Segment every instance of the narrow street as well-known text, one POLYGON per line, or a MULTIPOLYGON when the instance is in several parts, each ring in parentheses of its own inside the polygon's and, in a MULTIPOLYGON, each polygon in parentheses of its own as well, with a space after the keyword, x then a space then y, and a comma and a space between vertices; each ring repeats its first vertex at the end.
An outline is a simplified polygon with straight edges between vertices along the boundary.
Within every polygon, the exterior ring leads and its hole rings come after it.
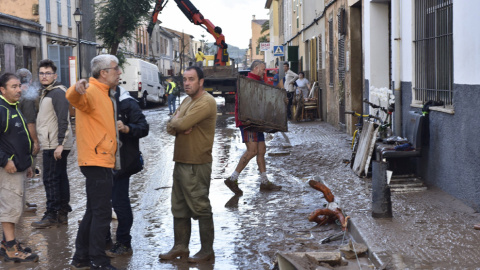
MULTIPOLYGON (((325 201, 321 193, 309 187, 307 182, 317 175, 324 179, 345 177, 358 182, 341 160, 349 155, 346 141, 347 135, 336 131, 324 133, 319 129, 315 136, 322 136, 325 145, 319 145, 302 133, 305 128, 300 125, 291 125, 288 138, 283 133, 267 134, 267 170, 269 179, 283 186, 280 192, 260 192, 256 161, 252 160, 239 178, 240 187, 244 190, 244 197, 232 197, 233 193, 224 186, 223 180, 231 174, 245 148, 235 124, 233 115, 218 115, 213 154, 214 158, 210 196, 213 209, 215 226, 215 262, 203 265, 193 265, 182 261, 172 262, 159 261, 158 254, 169 250, 173 244, 172 217, 170 209, 171 177, 174 163, 172 159, 174 138, 166 133, 165 128, 168 118, 166 105, 148 109, 144 111, 150 126, 150 135, 140 141, 145 161, 145 170, 131 178, 131 201, 134 212, 134 224, 132 230, 132 243, 134 254, 130 257, 112 259, 112 264, 121 269, 273 269, 277 252, 315 251, 332 249, 347 241, 348 234, 342 239, 321 246, 320 240, 341 230, 339 225, 320 226, 308 221, 307 217, 315 209, 322 208, 325 201)), ((84 213, 85 201, 84 178, 76 164, 76 154, 73 150, 69 157, 69 173, 71 188, 71 203, 73 211, 69 216, 69 225, 45 229, 34 229, 29 224, 41 218, 45 209, 45 195, 40 176, 30 180, 27 186, 27 201, 39 205, 36 213, 26 213, 17 227, 19 240, 39 254, 40 260, 38 264, 17 264, 1 262, 0 269, 68 269, 73 252, 78 223, 84 213)), ((198 224, 195 220, 192 224, 191 255, 200 249, 198 224)), ((314 128, 318 125, 329 125, 322 122, 310 122, 308 128, 314 128)), ((219 111, 225 111, 222 100, 218 99, 219 111)), ((355 261, 354 267, 341 269, 359 269, 355 261)), ((117 223, 114 219, 112 226, 113 233, 117 223)), ((362 193, 361 189, 347 192, 362 193)), ((364 259, 363 264, 369 263, 364 259)))

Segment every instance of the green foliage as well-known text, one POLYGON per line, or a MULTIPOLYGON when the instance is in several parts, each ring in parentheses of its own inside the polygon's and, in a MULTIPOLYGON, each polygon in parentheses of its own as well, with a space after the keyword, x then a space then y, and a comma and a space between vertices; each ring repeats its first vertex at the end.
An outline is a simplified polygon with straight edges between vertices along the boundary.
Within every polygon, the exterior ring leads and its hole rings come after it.
POLYGON ((150 15, 149 11, 152 6, 152 0, 106 0, 96 5, 95 12, 95 29, 97 37, 101 39, 104 45, 110 53, 116 55, 120 43, 124 40, 130 40, 135 35, 135 30, 140 24, 143 19, 148 19, 150 15))
POLYGON ((269 21, 268 19, 263 25, 262 23, 261 31, 260 33, 262 34, 267 31, 270 30, 269 21))
POLYGON ((118 65, 123 69, 124 67, 125 62, 126 64, 126 59, 125 54, 121 51, 117 51, 116 56, 119 61, 119 64, 118 65))

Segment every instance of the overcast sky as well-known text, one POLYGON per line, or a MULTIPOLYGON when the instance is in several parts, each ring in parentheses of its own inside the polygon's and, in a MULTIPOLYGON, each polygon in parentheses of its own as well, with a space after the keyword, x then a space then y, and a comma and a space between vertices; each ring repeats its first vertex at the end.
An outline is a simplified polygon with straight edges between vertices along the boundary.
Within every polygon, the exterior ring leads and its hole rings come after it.
MULTIPOLYGON (((249 41, 251 37, 251 27, 252 15, 255 15, 257 20, 262 19, 268 19, 268 11, 265 7, 266 0, 190 0, 191 3, 203 14, 204 18, 210 20, 213 25, 218 26, 222 28, 226 43, 244 49, 248 48, 249 41)), ((208 42, 215 42, 214 38, 205 30, 201 26, 192 24, 178 7, 175 0, 169 0, 166 6, 158 18, 162 22, 160 26, 187 33, 194 36, 196 41, 202 39, 201 35, 203 34, 208 42)))

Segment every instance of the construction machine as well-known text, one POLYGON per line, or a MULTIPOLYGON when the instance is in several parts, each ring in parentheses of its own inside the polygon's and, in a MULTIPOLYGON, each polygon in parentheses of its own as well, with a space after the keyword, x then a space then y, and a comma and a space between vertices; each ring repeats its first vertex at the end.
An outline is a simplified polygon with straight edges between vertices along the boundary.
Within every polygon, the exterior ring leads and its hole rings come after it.
MULTIPOLYGON (((203 16, 197 8, 188 0, 174 0, 178 7, 191 22, 202 27, 210 33, 215 39, 215 45, 218 47, 213 66, 203 66, 204 78, 204 89, 214 96, 220 96, 224 97, 226 103, 231 103, 235 102, 235 97, 238 75, 238 70, 234 62, 231 66, 227 50, 228 46, 225 41, 225 37, 222 33, 222 29, 214 24, 203 16)), ((169 0, 157 0, 152 16, 152 20, 148 28, 148 31, 150 35, 161 11, 162 11, 169 0)))

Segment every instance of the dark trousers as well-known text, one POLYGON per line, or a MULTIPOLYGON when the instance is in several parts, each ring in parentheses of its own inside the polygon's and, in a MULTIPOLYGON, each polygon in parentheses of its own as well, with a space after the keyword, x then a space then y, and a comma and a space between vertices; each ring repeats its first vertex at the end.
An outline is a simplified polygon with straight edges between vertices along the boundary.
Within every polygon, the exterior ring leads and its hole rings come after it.
POLYGON ((176 109, 175 100, 176 102, 176 96, 172 94, 169 94, 167 99, 169 110, 170 113, 174 113, 176 109))
POLYGON ((287 108, 287 116, 290 120, 292 116, 292 107, 294 95, 295 92, 287 92, 288 103, 287 108))
POLYGON ((69 204, 70 198, 69 180, 67 173, 67 158, 71 150, 64 150, 62 153, 62 158, 58 160, 55 160, 54 155, 54 150, 43 150, 43 181, 46 193, 47 200, 46 205, 47 213, 56 213, 59 211, 69 212, 73 210, 69 204))
POLYGON ((130 174, 115 174, 114 179, 112 193, 112 205, 115 212, 117 216, 118 224, 116 235, 116 241, 121 243, 129 247, 131 246, 131 238, 130 232, 133 222, 133 215, 130 202, 129 193, 129 188, 130 174))
POLYGON ((110 263, 110 259, 106 256, 105 251, 106 243, 105 239, 109 231, 112 214, 111 210, 112 206, 111 201, 113 176, 112 169, 108 168, 93 166, 83 166, 79 168, 86 178, 86 192, 87 200, 86 211, 80 224, 75 243, 76 250, 73 259, 80 261, 90 261, 96 265, 105 265, 110 263))

